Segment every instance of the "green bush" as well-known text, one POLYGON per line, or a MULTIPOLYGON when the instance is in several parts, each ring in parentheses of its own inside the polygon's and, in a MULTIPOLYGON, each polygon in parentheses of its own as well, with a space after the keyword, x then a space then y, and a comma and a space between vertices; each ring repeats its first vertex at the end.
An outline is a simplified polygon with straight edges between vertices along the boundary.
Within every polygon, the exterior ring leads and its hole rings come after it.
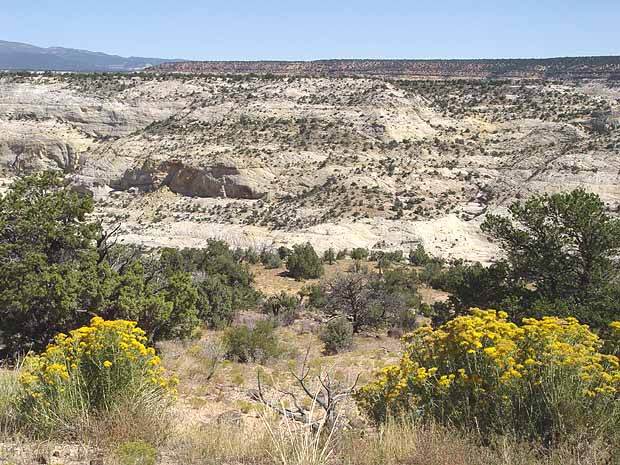
POLYGON ((415 270, 409 270, 405 268, 386 269, 383 274, 373 273, 350 273, 339 275, 325 283, 325 302, 322 308, 331 314, 346 316, 353 325, 354 332, 358 333, 365 329, 383 326, 397 326, 409 324, 406 313, 429 311, 422 303, 416 287, 417 277, 415 270))
POLYGON ((342 249, 344 250, 339 250, 336 255, 336 260, 341 260, 346 258, 348 254, 348 250, 346 249, 342 249))
POLYGON ((369 253, 368 249, 364 248, 355 248, 351 250, 350 255, 351 259, 356 260, 365 260, 369 257, 369 253))
POLYGON ((429 286, 435 289, 445 289, 447 286, 446 275, 444 272, 444 264, 441 260, 432 259, 425 264, 423 269, 420 274, 420 279, 429 286))
POLYGON ((288 325, 297 319, 300 302, 298 297, 292 294, 288 294, 283 291, 278 295, 270 296, 262 303, 262 312, 269 315, 275 324, 288 325))
POLYGON ((260 261, 260 255, 255 249, 249 248, 244 251, 244 252, 242 260, 250 264, 254 265, 259 263, 260 261))
POLYGON ((277 252, 265 251, 261 253, 261 262, 263 266, 267 269, 276 269, 282 267, 282 260, 277 252))
POLYGON ((422 244, 418 244, 415 250, 411 249, 408 256, 409 263, 414 266, 424 266, 432 259, 426 252, 422 244))
POLYGON ((280 246, 277 250, 279 256, 282 260, 286 260, 288 257, 292 252, 292 250, 284 246, 280 246))
POLYGON ((324 350, 326 354, 335 354, 350 349, 353 344, 353 324, 344 317, 336 317, 325 324, 323 330, 321 331, 320 338, 324 345, 324 350))
POLYGON ((611 321, 620 318, 620 297, 618 256, 620 252, 620 221, 598 195, 579 189, 569 192, 533 196, 524 202, 516 202, 509 206, 509 216, 487 215, 481 226, 482 231, 499 245, 505 258, 487 269, 480 266, 463 268, 460 277, 456 268, 449 271, 457 276, 444 276, 440 285, 454 289, 450 303, 455 314, 464 313, 472 304, 489 308, 504 308, 515 322, 524 316, 552 315, 567 316, 578 316, 580 320, 597 329, 603 328, 611 321))
POLYGON ((120 465, 155 465, 157 458, 157 450, 151 445, 141 441, 135 442, 128 442, 120 445, 115 451, 115 455, 120 465))
POLYGON ((419 324, 420 318, 418 311, 410 308, 398 308, 395 312, 391 320, 391 327, 394 329, 400 330, 401 333, 413 330, 417 328, 419 324))
POLYGON ((330 248, 326 250, 325 249, 323 256, 323 261, 331 265, 332 264, 336 261, 336 254, 333 249, 334 248, 330 248))
POLYGON ((161 256, 161 268, 174 273, 183 272, 191 275, 198 292, 197 311, 199 318, 210 327, 220 329, 231 323, 240 309, 255 306, 259 295, 253 288, 253 278, 247 266, 235 258, 235 252, 231 250, 227 244, 221 241, 210 240, 204 249, 163 249, 161 256))
POLYGON ((238 326, 234 326, 227 328, 223 336, 223 342, 226 352, 226 358, 235 361, 242 363, 253 362, 263 363, 269 359, 276 357, 280 354, 281 350, 276 337, 273 323, 266 321, 258 321, 252 329, 246 325, 238 326))
POLYGON ((170 270, 156 277, 151 274, 143 260, 137 260, 128 264, 118 273, 113 272, 104 264, 101 268, 109 270, 107 277, 103 280, 96 313, 109 320, 121 319, 137 321, 139 326, 146 331, 150 340, 157 340, 189 337, 199 323, 197 304, 199 295, 190 275, 182 271, 170 270))
POLYGON ((136 321, 148 334, 150 340, 189 337, 199 322, 199 316, 214 327, 233 320, 236 310, 256 304, 257 294, 252 288, 252 277, 246 266, 240 263, 226 244, 220 241, 209 241, 204 249, 147 251, 136 247, 111 244, 111 237, 103 232, 99 223, 88 219, 93 210, 92 199, 72 192, 59 175, 46 173, 19 179, 12 184, 7 193, 0 197, 0 319, 0 357, 12 357, 18 352, 43 350, 56 334, 87 324, 91 315, 96 314, 110 320, 123 319, 136 321))
POLYGON ((0 317, 2 329, 0 336, 0 358, 29 348, 42 349, 58 332, 66 330, 68 326, 79 324, 86 321, 85 314, 81 310, 91 307, 92 297, 97 294, 97 264, 98 254, 94 244, 101 233, 99 225, 86 221, 93 208, 92 199, 80 196, 66 188, 61 177, 57 174, 45 173, 16 180, 5 195, 0 197, 0 317))
POLYGON ((234 295, 235 291, 233 287, 227 284, 221 275, 211 275, 206 277, 198 283, 199 295, 198 305, 199 314, 199 318, 211 328, 222 329, 232 323, 237 314, 237 306, 234 295))
POLYGON ((294 246, 293 250, 287 259, 287 269, 290 275, 297 280, 310 279, 315 279, 320 277, 324 274, 323 264, 314 249, 310 243, 306 243, 306 244, 294 246))
POLYGON ((324 286, 320 284, 312 284, 312 285, 304 287, 300 293, 308 298, 308 305, 315 309, 321 309, 325 307, 327 300, 324 286))

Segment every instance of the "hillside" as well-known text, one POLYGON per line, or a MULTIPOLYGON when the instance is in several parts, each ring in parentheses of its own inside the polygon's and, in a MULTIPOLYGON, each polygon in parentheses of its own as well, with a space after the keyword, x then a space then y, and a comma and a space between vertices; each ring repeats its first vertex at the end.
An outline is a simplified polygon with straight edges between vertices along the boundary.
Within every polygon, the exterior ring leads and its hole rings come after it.
POLYGON ((614 209, 620 204, 620 87, 612 83, 532 80, 390 80, 382 78, 278 78, 198 76, 166 74, 29 76, 6 74, 0 77, 0 169, 7 183, 19 173, 51 169, 67 173, 77 189, 95 195, 98 214, 107 224, 122 222, 124 240, 151 245, 200 246, 208 238, 223 238, 236 245, 288 245, 310 240, 318 249, 361 247, 407 250, 421 241, 432 254, 489 262, 497 252, 478 231, 486 212, 501 211, 509 202, 542 192, 553 192, 582 186, 599 194, 614 209))
POLYGON ((615 56, 607 57, 576 57, 537 59, 491 59, 469 60, 322 60, 305 62, 301 61, 205 61, 199 62, 165 63, 149 69, 154 72, 194 73, 218 75, 268 74, 282 76, 327 76, 331 77, 362 76, 399 77, 431 79, 474 78, 567 79, 603 79, 616 80, 620 79, 620 57, 615 56))
POLYGON ((124 57, 97 52, 58 47, 43 48, 23 43, 0 41, 0 70, 56 71, 91 72, 110 72, 133 71, 160 64, 170 60, 155 58, 131 57, 124 57))

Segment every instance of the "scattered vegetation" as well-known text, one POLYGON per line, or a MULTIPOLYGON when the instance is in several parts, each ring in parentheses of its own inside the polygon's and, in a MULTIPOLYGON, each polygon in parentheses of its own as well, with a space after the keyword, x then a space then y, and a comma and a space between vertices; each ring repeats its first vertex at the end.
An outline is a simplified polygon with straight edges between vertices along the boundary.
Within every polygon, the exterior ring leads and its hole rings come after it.
POLYGON ((453 261, 448 263, 428 255, 421 245, 409 252, 359 249, 350 252, 329 250, 320 257, 309 243, 292 248, 232 249, 222 241, 209 241, 202 249, 146 249, 115 244, 113 235, 91 219, 92 202, 68 190, 58 175, 44 174, 20 178, 0 200, 0 348, 5 366, 0 368, 0 452, 4 440, 81 440, 86 437, 121 464, 152 464, 161 452, 183 463, 308 463, 387 464, 416 463, 544 464, 613 463, 619 445, 620 333, 618 318, 618 221, 597 196, 578 190, 564 194, 537 196, 509 208, 510 217, 488 215, 482 229, 503 248, 506 257, 490 266, 453 261), (183 396, 182 410, 225 399, 237 407, 198 429, 171 434, 171 404, 177 395, 183 396), (292 286, 261 294, 255 288, 250 266, 292 286), (425 286, 448 291, 449 299, 426 304, 419 295, 425 286), (294 372, 302 342, 308 344, 300 375, 294 372), (404 334, 404 353, 396 352, 396 340, 386 336, 404 334), (262 417, 262 425, 247 426, 250 411, 262 417), (350 398, 353 394, 360 413, 373 424, 364 426, 350 398), (327 370, 326 361, 344 364, 347 370, 327 370), (258 392, 246 385, 256 368, 258 392), (180 371, 181 383, 164 367, 171 365, 180 371), (271 412, 285 418, 284 426, 271 418, 271 412), (389 364, 370 380, 370 370, 389 364), (288 279, 315 280, 304 285, 288 279), (285 260, 288 275, 278 273, 285 260))

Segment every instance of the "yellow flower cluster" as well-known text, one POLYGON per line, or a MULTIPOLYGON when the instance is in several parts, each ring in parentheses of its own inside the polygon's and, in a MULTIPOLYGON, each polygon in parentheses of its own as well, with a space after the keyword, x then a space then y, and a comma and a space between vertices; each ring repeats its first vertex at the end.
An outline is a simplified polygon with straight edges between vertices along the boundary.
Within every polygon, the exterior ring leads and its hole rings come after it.
POLYGON ((606 338, 605 344, 606 352, 616 355, 620 355, 620 321, 614 321, 609 324, 607 333, 606 338))
POLYGON ((60 333, 41 355, 28 355, 20 380, 28 396, 34 399, 43 398, 50 401, 63 393, 67 388, 91 391, 88 398, 111 398, 108 392, 99 393, 95 391, 121 389, 138 380, 153 384, 171 394, 176 394, 177 378, 168 376, 160 364, 161 362, 154 349, 145 345, 147 341, 144 331, 136 326, 136 322, 123 320, 107 321, 99 317, 93 317, 89 325, 71 331, 68 335, 60 333))
MULTIPOLYGON (((521 325, 510 322, 506 313, 501 311, 472 309, 470 315, 460 316, 436 329, 422 328, 404 337, 407 347, 399 363, 381 370, 376 379, 359 390, 356 395, 359 406, 377 420, 392 411, 405 410, 428 411, 439 407, 443 413, 450 410, 483 412, 492 404, 505 402, 523 402, 526 396, 561 380, 569 380, 576 389, 575 395, 583 397, 606 396, 617 396, 620 391, 620 370, 618 357, 601 353, 603 341, 574 318, 545 317, 541 319, 525 318, 521 325)), ((612 326, 620 332, 620 322, 612 326)))

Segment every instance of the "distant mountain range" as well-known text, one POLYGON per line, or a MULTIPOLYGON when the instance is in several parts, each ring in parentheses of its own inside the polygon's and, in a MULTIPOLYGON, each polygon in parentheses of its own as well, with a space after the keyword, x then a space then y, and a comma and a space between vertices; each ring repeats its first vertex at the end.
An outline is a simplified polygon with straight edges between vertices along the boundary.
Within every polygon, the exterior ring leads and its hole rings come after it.
POLYGON ((168 62, 178 62, 183 60, 169 60, 157 58, 131 57, 124 57, 97 52, 59 47, 43 48, 23 43, 3 41, 0 40, 0 70, 17 70, 36 71, 41 70, 83 72, 115 72, 134 71, 168 62))

